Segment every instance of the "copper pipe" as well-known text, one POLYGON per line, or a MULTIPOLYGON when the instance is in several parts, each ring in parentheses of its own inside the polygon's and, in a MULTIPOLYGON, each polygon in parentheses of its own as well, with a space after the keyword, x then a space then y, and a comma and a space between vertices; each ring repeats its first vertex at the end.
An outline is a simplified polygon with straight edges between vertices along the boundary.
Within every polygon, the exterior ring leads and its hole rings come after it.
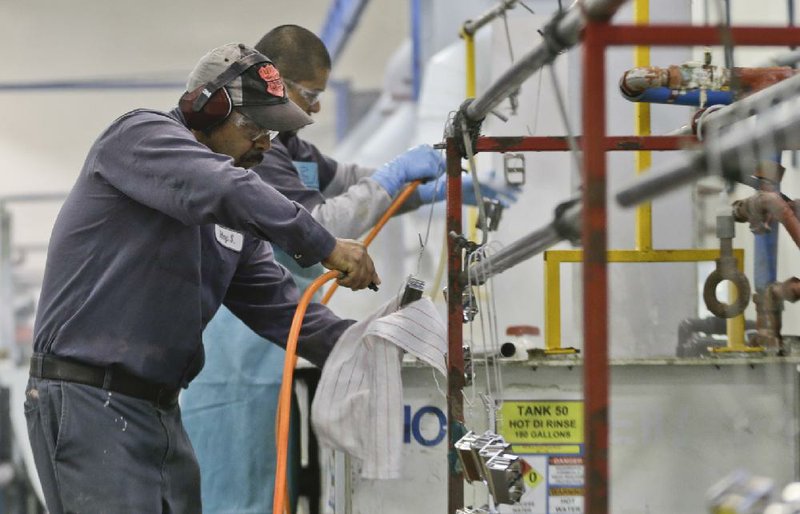
POLYGON ((754 295, 754 302, 756 306, 756 334, 752 343, 768 348, 777 350, 782 355, 784 348, 781 334, 782 328, 782 312, 786 301, 793 303, 800 299, 800 279, 792 277, 785 281, 770 284, 762 293, 754 295))
POLYGON ((800 247, 800 221, 795 214, 793 206, 787 202, 777 193, 760 191, 750 197, 733 203, 733 215, 737 222, 750 222, 751 230, 755 233, 760 233, 767 230, 770 222, 776 220, 782 223, 797 246, 800 247))
POLYGON ((781 300, 793 303, 800 299, 800 280, 796 277, 792 277, 781 283, 775 283, 770 286, 770 288, 775 296, 781 300))

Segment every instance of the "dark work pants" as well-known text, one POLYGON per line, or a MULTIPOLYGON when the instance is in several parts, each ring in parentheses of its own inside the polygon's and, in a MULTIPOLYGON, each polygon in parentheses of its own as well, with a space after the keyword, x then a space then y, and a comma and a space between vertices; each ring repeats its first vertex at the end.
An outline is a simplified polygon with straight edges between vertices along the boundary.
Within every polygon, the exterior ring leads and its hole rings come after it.
POLYGON ((197 514, 201 512, 199 468, 191 445, 183 428, 179 405, 161 409, 151 402, 97 388, 69 382, 30 378, 26 394, 25 409, 30 441, 49 514, 167 513, 172 514, 197 514))

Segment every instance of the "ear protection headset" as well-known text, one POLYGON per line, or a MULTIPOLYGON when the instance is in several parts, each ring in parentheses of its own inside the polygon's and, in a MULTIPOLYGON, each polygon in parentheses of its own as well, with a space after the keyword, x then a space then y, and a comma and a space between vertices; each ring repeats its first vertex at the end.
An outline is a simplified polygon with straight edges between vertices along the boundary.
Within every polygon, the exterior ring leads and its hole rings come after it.
POLYGON ((192 91, 183 93, 179 101, 179 107, 190 129, 205 131, 223 122, 230 114, 233 107, 231 98, 225 86, 252 66, 261 63, 271 63, 271 61, 261 54, 256 52, 242 57, 211 81, 201 85, 192 91))

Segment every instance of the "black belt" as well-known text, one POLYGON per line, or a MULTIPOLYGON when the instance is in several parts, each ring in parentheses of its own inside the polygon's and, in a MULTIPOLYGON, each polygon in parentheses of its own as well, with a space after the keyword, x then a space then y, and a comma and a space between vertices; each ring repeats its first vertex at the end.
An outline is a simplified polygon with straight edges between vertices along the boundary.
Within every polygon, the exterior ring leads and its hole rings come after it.
POLYGON ((37 354, 31 357, 30 373, 31 377, 73 382, 96 387, 141 399, 150 401, 158 406, 169 407, 177 403, 180 388, 168 387, 145 380, 130 374, 119 368, 95 366, 46 354, 37 354))

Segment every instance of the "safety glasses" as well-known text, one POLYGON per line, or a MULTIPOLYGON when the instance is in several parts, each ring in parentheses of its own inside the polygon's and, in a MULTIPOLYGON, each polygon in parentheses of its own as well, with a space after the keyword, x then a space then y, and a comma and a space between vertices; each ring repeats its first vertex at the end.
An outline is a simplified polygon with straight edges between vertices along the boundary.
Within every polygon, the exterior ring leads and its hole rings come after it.
POLYGON ((234 110, 234 114, 238 117, 234 121, 236 125, 244 130, 247 138, 249 138, 254 143, 266 137, 271 141, 280 133, 277 130, 263 129, 257 124, 240 112, 234 110))
POLYGON ((309 105, 313 105, 319 102, 320 96, 324 91, 322 90, 313 90, 305 87, 295 82, 285 78, 283 78, 284 83, 296 91, 309 105))

